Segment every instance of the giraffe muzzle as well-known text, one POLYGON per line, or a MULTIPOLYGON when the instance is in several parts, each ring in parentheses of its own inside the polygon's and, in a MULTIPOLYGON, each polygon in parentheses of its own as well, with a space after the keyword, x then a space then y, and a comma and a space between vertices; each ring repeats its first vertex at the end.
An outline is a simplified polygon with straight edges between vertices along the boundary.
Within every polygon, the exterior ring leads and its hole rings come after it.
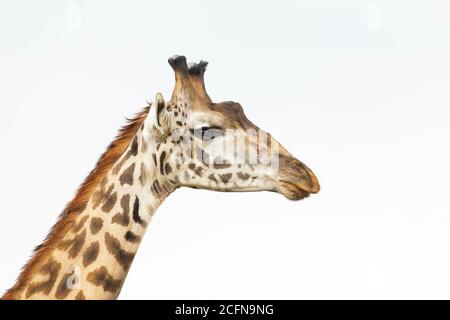
POLYGON ((318 179, 311 169, 310 169, 304 164, 298 160, 292 157, 282 157, 280 160, 280 164, 278 178, 278 192, 282 194, 287 198, 291 200, 300 200, 305 198, 312 194, 317 194, 320 190, 320 185, 318 179))

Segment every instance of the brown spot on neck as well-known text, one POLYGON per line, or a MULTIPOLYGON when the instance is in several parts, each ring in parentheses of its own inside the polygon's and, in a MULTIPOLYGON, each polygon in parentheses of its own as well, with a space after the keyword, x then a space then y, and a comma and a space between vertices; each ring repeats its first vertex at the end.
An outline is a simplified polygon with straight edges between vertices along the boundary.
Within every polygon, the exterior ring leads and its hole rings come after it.
POLYGON ((73 232, 77 233, 78 232, 83 228, 85 223, 88 218, 88 215, 84 215, 86 216, 82 217, 76 225, 74 225, 73 230, 73 232))
POLYGON ((125 240, 126 240, 132 243, 136 243, 140 241, 141 239, 141 237, 137 235, 130 231, 127 231, 124 236, 125 240))
POLYGON ((124 226, 128 226, 129 222, 129 217, 130 205, 129 207, 130 200, 130 196, 131 195, 127 194, 122 197, 121 202, 122 212, 117 213, 112 219, 112 223, 115 223, 124 226))
POLYGON ((106 232, 105 237, 105 244, 108 251, 111 255, 113 255, 117 262, 121 265, 124 270, 124 271, 128 271, 129 268, 134 258, 134 253, 132 253, 128 252, 123 249, 122 248, 119 240, 115 238, 110 234, 106 232))
POLYGON ((138 153, 138 139, 136 135, 133 140, 130 148, 130 152, 132 156, 136 156, 138 153))
POLYGON ((108 273, 107 268, 103 266, 88 274, 87 279, 90 283, 94 284, 94 285, 102 287, 104 291, 113 293, 117 293, 121 287, 122 281, 123 280, 115 279, 108 273))
POLYGON ((90 228, 91 233, 94 235, 98 233, 101 229, 103 226, 103 221, 101 218, 95 217, 91 219, 90 228))
POLYGON ((108 213, 112 210, 116 203, 117 199, 117 193, 115 192, 108 197, 106 201, 103 205, 101 209, 103 212, 108 213))
POLYGON ((57 248, 63 251, 67 251, 69 255, 69 258, 72 259, 76 257, 84 244, 86 235, 86 230, 85 230, 81 233, 76 235, 74 238, 61 241, 58 246, 57 248))
POLYGON ((139 199, 136 195, 133 207, 133 212, 132 217, 133 215, 133 220, 137 223, 143 225, 144 223, 144 222, 141 218, 139 214, 140 204, 139 199))
POLYGON ((106 192, 106 190, 105 190, 108 179, 104 178, 100 186, 92 195, 92 206, 94 210, 97 209, 98 206, 105 201, 105 198, 109 197, 112 191, 113 187, 112 183, 106 192))
POLYGON ((98 241, 95 241, 86 249, 83 255, 83 263, 84 267, 86 267, 96 260, 98 256, 99 252, 99 245, 98 241))
POLYGON ((124 171, 120 177, 120 181, 121 185, 127 184, 132 185, 133 185, 134 178, 135 164, 136 163, 133 163, 124 171))
POLYGON ((129 150, 122 158, 113 169, 112 172, 115 175, 117 175, 121 169, 124 164, 133 156, 136 156, 138 153, 138 145, 137 136, 135 136, 132 142, 129 150))
POLYGON ((61 264, 50 258, 48 262, 44 264, 38 273, 43 275, 47 275, 49 276, 48 280, 43 281, 35 283, 31 283, 28 288, 25 297, 28 298, 35 294, 40 292, 45 295, 49 294, 53 288, 58 276, 59 272, 61 268, 61 264))
POLYGON ((66 273, 62 278, 59 283, 56 290, 55 295, 56 298, 60 300, 66 298, 74 287, 76 283, 71 283, 71 280, 78 281, 78 280, 74 274, 75 273, 66 273), (73 287, 70 286, 73 285, 73 287))
POLYGON ((123 157, 112 170, 113 175, 117 175, 120 171, 124 164, 129 160, 131 156, 131 152, 127 152, 123 157))

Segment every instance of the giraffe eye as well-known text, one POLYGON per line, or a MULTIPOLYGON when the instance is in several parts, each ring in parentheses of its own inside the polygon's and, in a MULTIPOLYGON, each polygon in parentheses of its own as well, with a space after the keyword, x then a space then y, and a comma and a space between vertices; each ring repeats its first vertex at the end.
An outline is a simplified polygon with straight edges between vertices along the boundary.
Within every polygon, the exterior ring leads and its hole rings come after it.
POLYGON ((211 140, 215 139, 215 138, 223 135, 223 129, 219 127, 215 126, 203 126, 203 127, 193 130, 194 136, 202 140, 211 140))

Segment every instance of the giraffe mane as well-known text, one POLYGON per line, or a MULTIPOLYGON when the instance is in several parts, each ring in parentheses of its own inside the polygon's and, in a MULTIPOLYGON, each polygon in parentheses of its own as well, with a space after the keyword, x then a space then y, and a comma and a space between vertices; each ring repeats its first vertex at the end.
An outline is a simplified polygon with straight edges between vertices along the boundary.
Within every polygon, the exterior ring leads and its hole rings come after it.
POLYGON ((5 293, 2 299, 14 299, 18 293, 25 289, 23 284, 28 283, 36 269, 42 260, 49 256, 58 243, 74 223, 79 214, 84 211, 89 200, 97 185, 99 185, 103 179, 126 150, 144 121, 150 109, 150 104, 146 107, 133 118, 127 119, 127 123, 120 129, 116 137, 99 159, 95 167, 80 186, 77 191, 74 197, 67 205, 58 218, 58 219, 42 243, 35 248, 29 260, 23 268, 13 287, 5 293))

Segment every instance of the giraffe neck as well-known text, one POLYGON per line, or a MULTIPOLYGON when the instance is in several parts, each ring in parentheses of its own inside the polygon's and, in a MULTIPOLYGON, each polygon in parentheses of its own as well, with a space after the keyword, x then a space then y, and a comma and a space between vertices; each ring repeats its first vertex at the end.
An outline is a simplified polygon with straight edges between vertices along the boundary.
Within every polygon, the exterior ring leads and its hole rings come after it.
POLYGON ((115 299, 119 294, 128 271, 153 214, 161 203, 176 188, 160 172, 155 154, 160 147, 144 129, 144 123, 124 153, 110 169, 99 184, 94 189, 85 207, 77 216, 58 242, 52 244, 52 248, 41 248, 48 250, 48 254, 26 266, 24 272, 30 274, 17 285, 19 292, 15 298, 36 299, 115 299))
MULTIPOLYGON (((116 298, 119 294, 130 266, 142 240, 147 227, 155 211, 164 200, 174 189, 173 185, 158 174, 159 170, 152 158, 157 146, 154 141, 150 141, 139 132, 128 149, 106 177, 102 183, 94 193, 88 205, 85 213, 80 216, 80 220, 86 218, 86 237, 84 251, 80 250, 76 265, 78 274, 75 280, 78 289, 70 294, 75 295, 82 294, 87 299, 109 299, 116 298)), ((66 268, 73 269, 67 262, 72 263, 66 260, 66 268)))

